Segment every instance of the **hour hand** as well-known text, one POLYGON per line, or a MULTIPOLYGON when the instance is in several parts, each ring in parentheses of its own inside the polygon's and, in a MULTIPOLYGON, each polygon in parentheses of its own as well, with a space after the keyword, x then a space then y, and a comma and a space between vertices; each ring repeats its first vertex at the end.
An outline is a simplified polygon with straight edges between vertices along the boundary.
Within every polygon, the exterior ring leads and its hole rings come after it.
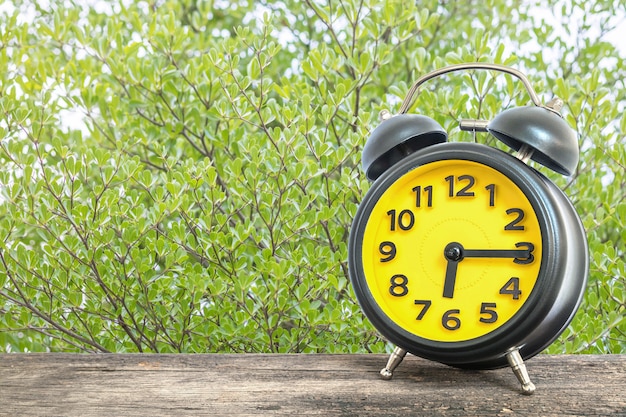
POLYGON ((453 298, 458 264, 461 259, 462 261, 463 251, 462 247, 459 243, 453 242, 448 244, 444 250, 444 256, 447 260, 447 264, 444 283, 443 297, 448 298, 453 298))

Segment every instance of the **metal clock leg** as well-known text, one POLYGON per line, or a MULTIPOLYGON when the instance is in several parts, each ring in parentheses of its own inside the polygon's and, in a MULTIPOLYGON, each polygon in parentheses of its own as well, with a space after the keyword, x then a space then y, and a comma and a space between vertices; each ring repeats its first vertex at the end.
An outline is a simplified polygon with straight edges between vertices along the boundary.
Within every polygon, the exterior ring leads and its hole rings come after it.
POLYGON ((525 365, 521 356, 518 349, 514 348, 507 353, 506 357, 514 373, 522 386, 522 390, 524 395, 530 395, 534 393, 536 387, 531 381, 525 365))
POLYGON ((380 371, 381 378, 385 380, 392 380, 393 372, 400 364, 408 352, 400 347, 396 347, 390 356, 387 363, 385 368, 380 371))

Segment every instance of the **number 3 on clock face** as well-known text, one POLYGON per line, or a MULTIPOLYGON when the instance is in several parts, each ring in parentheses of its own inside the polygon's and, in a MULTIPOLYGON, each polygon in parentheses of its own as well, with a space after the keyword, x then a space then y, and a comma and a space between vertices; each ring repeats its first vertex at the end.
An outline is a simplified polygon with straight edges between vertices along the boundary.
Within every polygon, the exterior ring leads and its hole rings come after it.
POLYGON ((380 194, 372 207, 363 230, 361 251, 362 271, 371 295, 382 312, 394 323, 407 332, 425 339, 441 342, 461 342, 484 336, 506 324, 524 306, 537 282, 542 258, 542 231, 533 205, 520 187, 500 171, 481 163, 462 159, 433 161, 416 167, 400 176, 380 194))

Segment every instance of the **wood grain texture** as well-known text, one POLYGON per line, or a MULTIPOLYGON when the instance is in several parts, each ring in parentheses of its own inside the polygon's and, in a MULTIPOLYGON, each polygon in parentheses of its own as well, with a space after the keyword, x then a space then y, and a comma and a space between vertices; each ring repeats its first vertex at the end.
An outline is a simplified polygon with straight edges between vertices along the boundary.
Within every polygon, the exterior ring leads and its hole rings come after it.
POLYGON ((387 361, 386 355, 263 355, 255 354, 233 355, 222 354, 188 355, 110 354, 103 355, 53 354, 0 354, 0 416, 190 416, 273 415, 296 416, 310 415, 335 416, 426 415, 461 416, 554 416, 626 416, 626 355, 539 355, 526 363, 537 390, 533 396, 521 396, 519 384, 510 369, 479 371, 460 370, 409 355, 400 366, 391 381, 382 381, 377 374, 387 361))

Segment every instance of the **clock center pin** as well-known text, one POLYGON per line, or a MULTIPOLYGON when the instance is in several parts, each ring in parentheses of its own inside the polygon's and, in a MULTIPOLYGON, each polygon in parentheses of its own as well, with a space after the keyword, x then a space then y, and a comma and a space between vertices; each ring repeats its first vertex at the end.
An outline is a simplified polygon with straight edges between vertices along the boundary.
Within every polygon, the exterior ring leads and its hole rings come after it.
POLYGON ((444 250, 444 255, 447 260, 455 262, 461 261, 463 258, 463 249, 462 245, 456 242, 451 242, 453 243, 448 244, 444 250))

